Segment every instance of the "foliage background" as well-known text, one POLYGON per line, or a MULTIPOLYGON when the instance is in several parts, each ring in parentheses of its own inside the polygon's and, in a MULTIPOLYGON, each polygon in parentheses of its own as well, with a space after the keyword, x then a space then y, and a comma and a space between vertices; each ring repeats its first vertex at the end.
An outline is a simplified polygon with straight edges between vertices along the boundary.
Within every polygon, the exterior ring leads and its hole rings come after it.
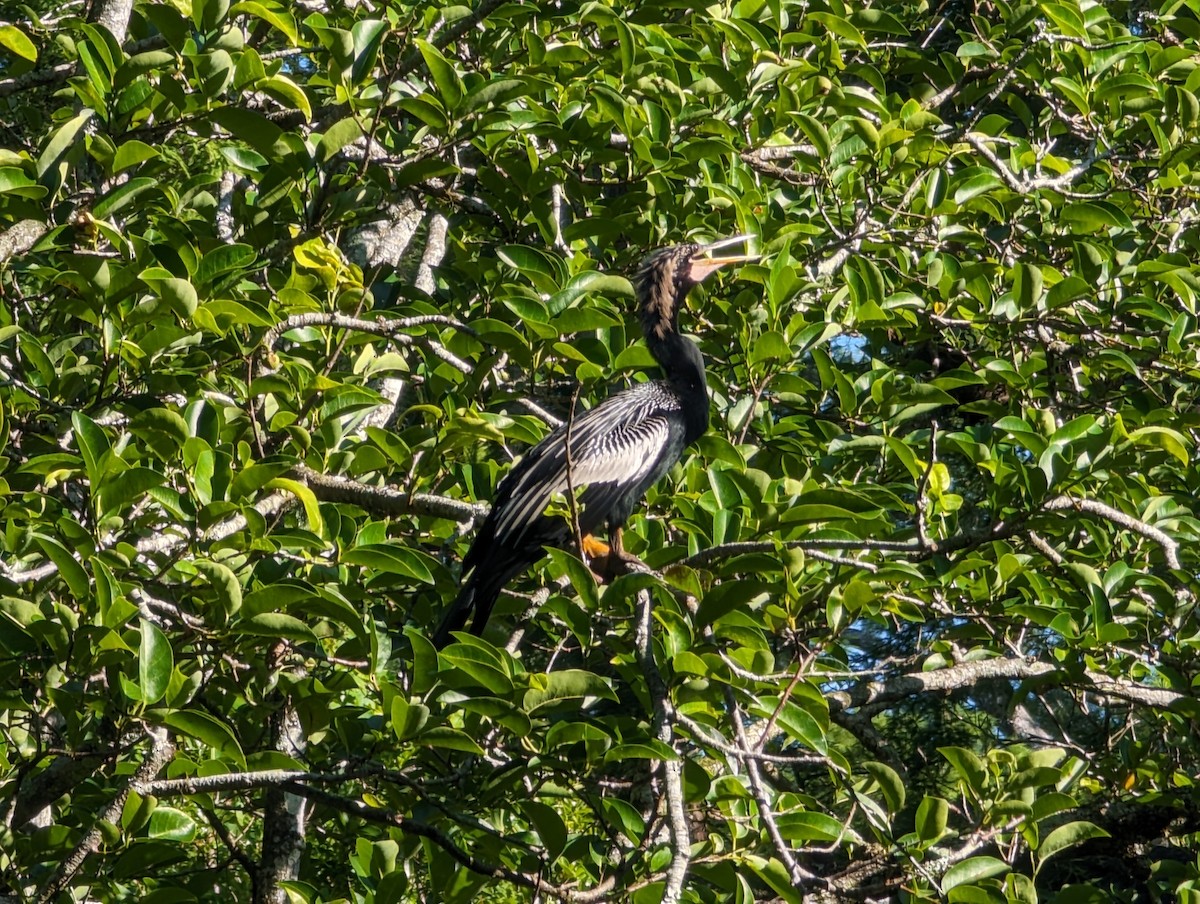
POLYGON ((0 400, 3 418, 0 638, 0 896, 13 901, 818 900, 1199 901, 1196 699, 1197 156, 1200 23, 1196 2, 734 3, 277 4, 271 0, 51 4, 35 0, 0 24, 0 400), (686 317, 710 363, 713 427, 632 519, 627 544, 658 571, 598 587, 571 552, 556 552, 511 588, 486 634, 435 653, 424 636, 452 595, 472 524, 512 459, 571 409, 647 372, 624 275, 655 245, 748 231, 765 256, 696 293, 686 317))

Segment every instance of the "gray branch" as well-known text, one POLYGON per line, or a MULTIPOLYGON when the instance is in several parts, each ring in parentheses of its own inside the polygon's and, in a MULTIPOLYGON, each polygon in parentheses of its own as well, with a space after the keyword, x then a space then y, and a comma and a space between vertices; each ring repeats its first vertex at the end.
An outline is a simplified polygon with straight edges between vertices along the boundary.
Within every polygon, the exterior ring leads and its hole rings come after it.
MULTIPOLYGON (((292 315, 273 327, 264 335, 263 342, 269 362, 274 356, 276 343, 286 331, 307 326, 327 326, 387 337, 404 348, 419 344, 428 348, 430 352, 464 374, 472 374, 473 366, 447 350, 439 343, 423 338, 416 338, 403 331, 417 325, 442 321, 430 319, 436 315, 418 318, 370 320, 331 312, 314 312, 292 315)), ((466 326, 447 320, 446 324, 467 331, 466 326)))
MULTIPOLYGON (((666 904, 674 904, 680 899, 690 862, 690 835, 684 803, 682 776, 682 760, 678 757, 662 762, 664 791, 667 811, 666 817, 673 851, 661 900, 666 904)), ((653 730, 659 740, 674 748, 673 711, 667 686, 658 668, 654 653, 653 632, 652 596, 647 589, 638 593, 638 619, 635 643, 636 654, 644 676, 653 707, 653 730)))
POLYGON ((1061 511, 1071 509, 1103 518, 1117 525, 1155 542, 1162 547, 1168 566, 1175 571, 1182 567, 1178 557, 1179 546, 1177 542, 1163 531, 1104 503, 1092 499, 1063 496, 1058 496, 1046 502, 1043 507, 1046 511, 1061 511))
POLYGON ((388 487, 372 487, 344 477, 322 474, 301 465, 295 469, 295 475, 309 486, 319 498, 327 501, 350 502, 371 510, 393 515, 415 514, 449 519, 459 523, 472 524, 485 517, 489 509, 488 505, 422 493, 411 494, 388 487))
POLYGON ((94 824, 68 857, 64 860, 37 896, 37 904, 48 904, 64 892, 90 855, 98 849, 102 841, 101 824, 119 825, 121 814, 130 791, 138 789, 153 778, 174 755, 174 747, 165 728, 151 727, 146 730, 151 742, 145 758, 109 805, 96 819, 94 824))
MULTIPOLYGON (((965 663, 929 672, 913 672, 880 681, 863 682, 848 690, 830 692, 827 697, 832 714, 855 709, 861 714, 878 712, 894 704, 924 694, 945 695, 992 679, 1025 680, 1059 675, 1066 684, 1067 675, 1059 666, 1045 662, 1016 659, 992 659, 965 663)), ((1155 708, 1169 708, 1178 701, 1190 698, 1183 693, 1165 688, 1151 687, 1109 677, 1093 670, 1087 670, 1087 689, 1108 698, 1155 708)))

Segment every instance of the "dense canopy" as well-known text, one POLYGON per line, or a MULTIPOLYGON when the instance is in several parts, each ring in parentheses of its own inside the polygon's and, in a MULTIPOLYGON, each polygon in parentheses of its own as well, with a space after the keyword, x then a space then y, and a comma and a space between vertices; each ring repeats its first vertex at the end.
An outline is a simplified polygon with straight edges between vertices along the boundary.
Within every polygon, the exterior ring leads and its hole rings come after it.
POLYGON ((0 901, 447 901, 1200 901, 1197 644, 1200 225, 1200 4, 1194 0, 844 3, 837 0, 414 3, 181 0, 30 1, 0 27, 0 901), (655 371, 632 307, 632 268, 652 247, 751 232, 763 257, 706 282, 680 317, 707 360, 712 427, 634 512, 624 542, 649 568, 599 585, 572 548, 551 551, 502 596, 487 631, 435 651, 428 637, 457 590, 463 556, 501 477, 556 424, 655 371))

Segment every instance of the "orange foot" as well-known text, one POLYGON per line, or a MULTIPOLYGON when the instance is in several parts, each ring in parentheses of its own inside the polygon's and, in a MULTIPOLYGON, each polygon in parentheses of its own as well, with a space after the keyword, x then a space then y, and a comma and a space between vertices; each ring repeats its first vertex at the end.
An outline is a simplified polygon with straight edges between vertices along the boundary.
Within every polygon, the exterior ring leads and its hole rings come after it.
POLYGON ((612 538, 612 546, 607 545, 592 535, 587 535, 582 538, 582 549, 589 567, 601 582, 606 583, 610 582, 618 576, 640 570, 647 570, 645 565, 639 558, 623 550, 620 531, 617 530, 612 538))
POLYGON ((582 550, 587 560, 593 560, 607 558, 611 553, 611 547, 589 533, 582 538, 582 550))

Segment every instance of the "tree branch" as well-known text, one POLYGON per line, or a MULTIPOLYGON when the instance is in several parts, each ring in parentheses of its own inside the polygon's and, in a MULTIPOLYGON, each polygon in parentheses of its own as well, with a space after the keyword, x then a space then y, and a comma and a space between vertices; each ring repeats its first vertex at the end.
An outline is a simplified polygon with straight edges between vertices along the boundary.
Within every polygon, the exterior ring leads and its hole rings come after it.
MULTIPOLYGON (((666 904, 675 904, 681 896, 690 861, 690 835, 684 803, 682 780, 682 759, 676 758, 662 761, 664 790, 667 812, 667 822, 673 850, 672 858, 667 874, 662 900, 666 904)), ((653 707, 653 730, 658 739, 674 749, 673 712, 667 687, 655 660, 652 629, 653 621, 652 595, 647 589, 638 592, 638 619, 635 641, 636 655, 642 670, 653 707)))
POLYGON ((41 890, 36 899, 39 904, 48 904, 65 891, 72 879, 90 855, 98 849, 102 840, 101 826, 105 823, 119 825, 122 811, 130 792, 136 790, 141 794, 141 787, 160 771, 174 754, 174 748, 166 729, 161 727, 147 727, 147 733, 150 739, 150 747, 143 761, 121 788, 111 803, 97 818, 94 824, 68 857, 62 861, 55 873, 41 890))
POLYGON ((1097 500, 1076 497, 1060 496, 1047 501, 1042 507, 1048 511, 1061 511, 1069 509, 1098 516, 1153 541, 1162 547, 1168 567, 1179 571, 1182 567, 1178 557, 1179 544, 1162 530, 1097 500))
POLYGON ((432 319, 438 315, 412 318, 371 320, 330 312, 311 312, 290 316, 267 331, 263 338, 263 344, 269 361, 275 357, 275 346, 282 334, 290 330, 308 326, 328 326, 383 336, 405 347, 421 344, 433 354, 464 374, 473 374, 474 367, 451 352, 439 343, 424 337, 414 337, 403 331, 422 324, 442 322, 464 332, 471 332, 465 325, 445 318, 432 319))
POLYGON ((460 865, 478 874, 550 895, 564 901, 582 904, 603 898, 608 891, 578 892, 552 885, 535 876, 481 860, 458 846, 441 830, 389 809, 370 806, 360 801, 333 794, 295 781, 285 783, 288 790, 331 809, 355 816, 367 822, 395 827, 405 832, 425 838, 437 845, 460 865))
POLYGON ((372 487, 342 476, 322 474, 300 464, 293 470, 293 474, 314 490, 319 499, 338 502, 349 502, 371 510, 395 516, 411 514, 443 518, 471 525, 485 517, 489 509, 486 504, 469 502, 453 498, 421 493, 409 493, 389 487, 372 487))
MULTIPOLYGON (((878 711, 898 702, 923 694, 947 694, 991 679, 1022 680, 1035 679, 1053 675, 1068 676, 1062 668, 1051 663, 1014 659, 992 659, 965 663, 929 672, 913 672, 880 681, 864 682, 844 691, 833 691, 826 695, 832 713, 855 709, 864 714, 878 711)), ((1169 708, 1178 701, 1192 697, 1166 688, 1156 688, 1110 678, 1091 669, 1085 673, 1090 684, 1089 689, 1106 697, 1155 708, 1169 708)))

